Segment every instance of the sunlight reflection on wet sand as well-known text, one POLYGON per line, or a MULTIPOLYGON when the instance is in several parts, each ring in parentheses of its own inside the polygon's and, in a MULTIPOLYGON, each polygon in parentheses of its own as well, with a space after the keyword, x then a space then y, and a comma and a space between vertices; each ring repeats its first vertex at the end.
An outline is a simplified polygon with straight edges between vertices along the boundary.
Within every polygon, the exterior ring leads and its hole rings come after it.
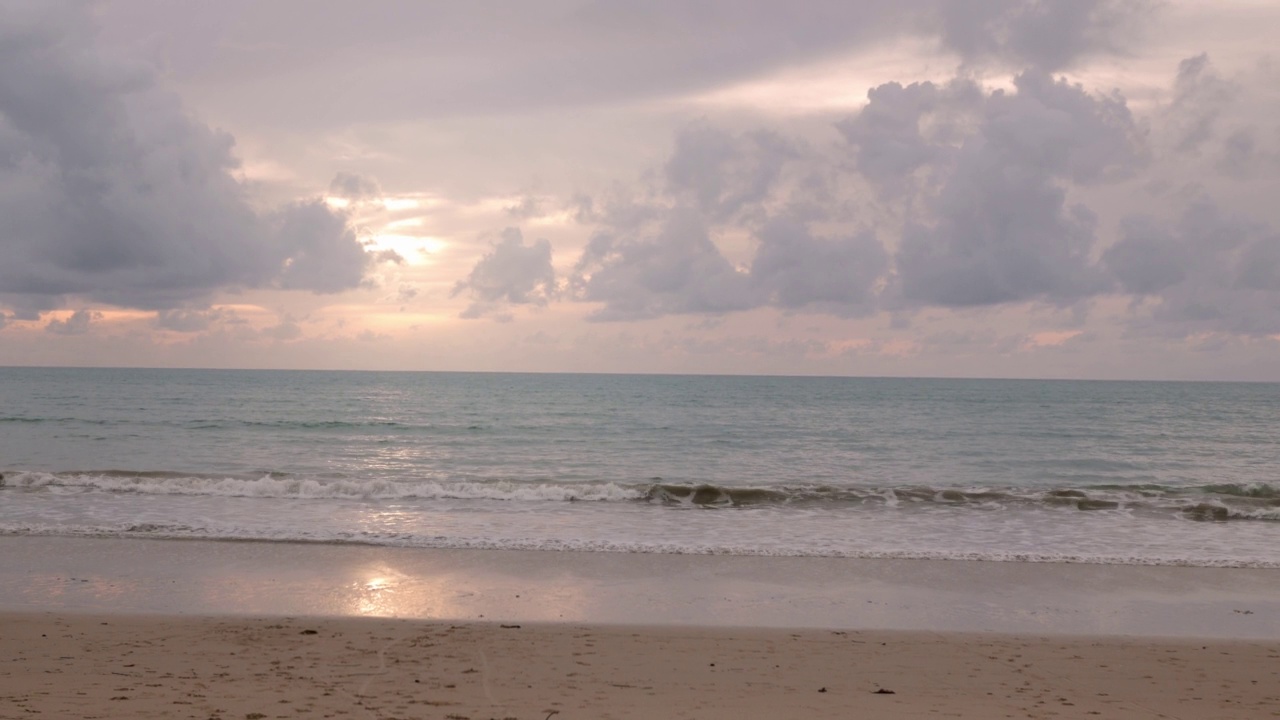
POLYGON ((996 562, 761 557, 468 550, 432 550, 343 545, 25 537, 0 537, 0 609, 219 615, 369 616, 451 620, 552 621, 629 624, 839 628, 1178 636, 1280 638, 1280 573, 1275 570, 996 562))

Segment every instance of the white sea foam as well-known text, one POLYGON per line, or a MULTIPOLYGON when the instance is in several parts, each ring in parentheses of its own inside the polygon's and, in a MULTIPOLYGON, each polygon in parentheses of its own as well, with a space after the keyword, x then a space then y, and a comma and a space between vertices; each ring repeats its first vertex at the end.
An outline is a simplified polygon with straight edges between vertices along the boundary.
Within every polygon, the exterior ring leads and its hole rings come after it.
POLYGON ((1280 561, 1263 558, 1191 558, 1163 555, 1142 555, 926 549, 821 549, 699 542, 688 543, 558 538, 503 538, 472 536, 421 536, 391 533, 312 531, 296 530, 286 533, 229 527, 198 527, 146 523, 73 527, 43 524, 0 524, 0 535, 91 537, 96 538, 142 538, 172 540, 242 541, 364 545, 451 550, 510 550, 525 551, 788 557, 827 557, 857 559, 969 561, 1238 568, 1280 569, 1280 561))
POLYGON ((269 499, 458 500, 518 502, 630 502, 641 501, 681 508, 715 508, 769 505, 834 505, 907 511, 927 505, 994 512, 1036 509, 1128 515, 1135 512, 1159 513, 1200 521, 1226 521, 1231 520, 1280 521, 1280 504, 1276 486, 1264 483, 1186 488, 1155 486, 1118 487, 1114 486, 1062 490, 1020 487, 879 487, 775 486, 771 488, 732 487, 654 483, 517 481, 511 480, 432 480, 361 478, 310 478, 267 473, 252 477, 200 476, 156 472, 148 473, 109 472, 56 473, 29 471, 9 473, 4 482, 7 487, 64 494, 102 492, 122 494, 259 498, 269 499))
POLYGON ((645 498, 646 488, 609 483, 551 483, 499 481, 399 481, 376 479, 324 479, 281 477, 268 474, 255 478, 180 476, 159 477, 119 474, 21 472, 10 474, 5 482, 14 488, 45 489, 56 491, 98 491, 155 495, 182 495, 262 498, 340 499, 445 499, 535 501, 621 501, 645 498))

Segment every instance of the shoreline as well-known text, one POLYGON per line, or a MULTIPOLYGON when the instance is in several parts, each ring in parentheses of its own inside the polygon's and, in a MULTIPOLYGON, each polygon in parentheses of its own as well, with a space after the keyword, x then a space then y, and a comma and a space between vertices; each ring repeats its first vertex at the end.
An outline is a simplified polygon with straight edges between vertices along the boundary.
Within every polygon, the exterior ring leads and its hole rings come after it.
POLYGON ((1280 570, 1269 569, 750 556, 597 553, 514 550, 445 550, 373 546, 0 535, 0 611, 220 616, 389 617, 444 621, 560 622, 599 625, 877 630, 982 633, 1280 640, 1280 570))
POLYGON ((146 532, 130 533, 26 533, 0 530, 0 538, 50 538, 95 541, 185 542, 222 544, 235 543, 289 546, 346 547, 385 549, 393 551, 440 552, 537 553, 560 554, 564 553, 644 556, 749 557, 783 561, 798 560, 876 562, 1010 563, 1017 564, 1256 570, 1280 571, 1280 560, 1229 560, 1200 562, 1183 559, 1157 557, 1081 556, 1023 553, 1004 554, 973 552, 954 554, 903 551, 897 552, 833 553, 829 554, 758 552, 747 549, 674 549, 658 546, 629 546, 613 544, 606 546, 564 544, 549 546, 545 543, 530 543, 526 545, 477 542, 472 544, 396 544, 371 540, 286 538, 241 536, 203 536, 146 532))
POLYGON ((904 718, 1102 717, 1120 720, 1189 717, 1241 720, 1280 716, 1280 570, 663 555, 467 550, 11 536, 0 540, 0 682, 0 720, 43 714, 47 717, 249 719, 312 717, 453 720, 740 719, 882 717, 904 718))

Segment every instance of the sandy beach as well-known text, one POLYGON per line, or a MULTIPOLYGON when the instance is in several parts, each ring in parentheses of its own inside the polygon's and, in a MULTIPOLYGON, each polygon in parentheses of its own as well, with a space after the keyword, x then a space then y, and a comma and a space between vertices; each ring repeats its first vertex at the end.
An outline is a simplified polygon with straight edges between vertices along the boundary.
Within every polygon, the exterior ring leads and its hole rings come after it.
POLYGON ((922 633, 505 623, 458 623, 346 618, 230 618, 7 613, 1 616, 0 717, 115 718, 438 718, 451 720, 577 718, 1177 718, 1254 719, 1280 715, 1280 643, 922 633))
POLYGON ((421 550, 326 545, 2 537, 0 572, 0 718, 439 718, 445 720, 580 718, 1280 718, 1280 573, 1271 570, 997 563, 421 550))

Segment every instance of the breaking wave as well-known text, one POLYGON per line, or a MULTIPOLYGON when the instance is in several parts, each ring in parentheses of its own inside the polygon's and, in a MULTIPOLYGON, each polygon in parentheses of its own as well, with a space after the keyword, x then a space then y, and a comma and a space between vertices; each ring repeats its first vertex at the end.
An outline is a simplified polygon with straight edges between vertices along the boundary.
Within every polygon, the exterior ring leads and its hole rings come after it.
POLYGON ((54 473, 29 471, 0 474, 0 486, 7 490, 65 493, 109 492, 148 495, 177 495, 310 499, 340 499, 461 500, 523 502, 633 502, 674 508, 719 509, 779 506, 837 508, 844 507, 914 509, 951 508, 991 511, 1044 509, 1126 513, 1163 513, 1189 520, 1215 522, 1239 520, 1280 521, 1280 485, 1267 483, 1178 486, 1154 484, 1032 488, 895 486, 891 487, 837 487, 825 485, 780 486, 769 488, 670 483, 654 478, 646 482, 574 482, 474 479, 379 479, 336 477, 306 477, 268 471, 252 476, 196 475, 159 471, 147 472, 108 470, 54 473))
POLYGON ((906 549, 900 550, 862 549, 824 549, 706 543, 686 544, 654 542, 559 538, 554 539, 436 536, 366 532, 318 531, 309 532, 294 530, 285 535, 244 528, 224 528, 163 523, 129 523, 113 525, 71 527, 22 524, 0 524, 0 535, 193 540, 376 546, 433 549, 635 553, 640 554, 760 556, 767 557, 826 557, 860 559, 977 561, 998 562, 1244 568, 1280 569, 1280 562, 1261 558, 1184 558, 1175 556, 1002 551, 906 549))

